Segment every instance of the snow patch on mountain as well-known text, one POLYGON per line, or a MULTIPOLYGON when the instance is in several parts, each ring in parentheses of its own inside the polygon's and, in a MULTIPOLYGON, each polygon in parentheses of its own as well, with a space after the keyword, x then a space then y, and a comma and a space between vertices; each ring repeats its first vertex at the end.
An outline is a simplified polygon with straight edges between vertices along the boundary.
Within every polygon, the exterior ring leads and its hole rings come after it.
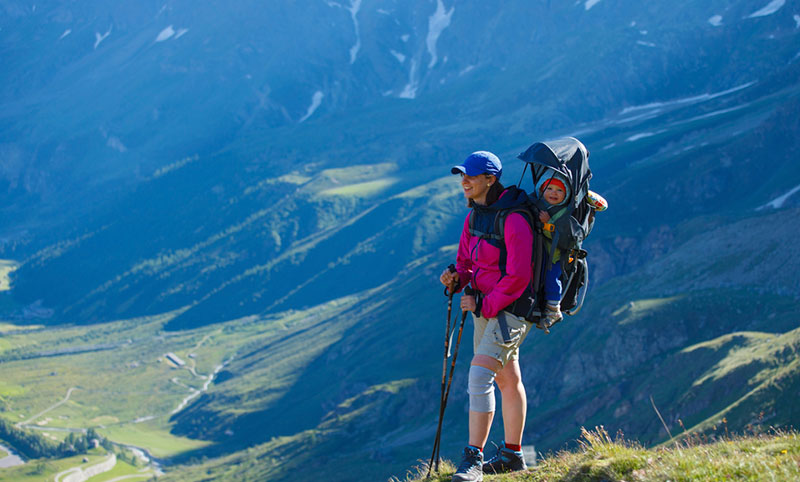
POLYGON ((715 27, 718 27, 722 25, 722 16, 718 15, 714 15, 708 19, 708 23, 715 27))
POLYGON ((434 13, 429 19, 429 29, 426 41, 427 48, 431 58, 428 68, 433 68, 438 60, 436 49, 436 43, 443 30, 450 25, 451 18, 455 7, 451 7, 449 11, 445 10, 442 0, 437 0, 437 7, 434 13))
POLYGON ((629 137, 624 141, 626 142, 631 142, 639 140, 645 138, 653 136, 666 132, 666 130, 658 130, 660 131, 652 132, 645 132, 633 135, 629 137))
POLYGON ((112 27, 109 27, 109 30, 105 33, 101 35, 99 32, 96 32, 96 41, 94 45, 94 47, 95 51, 102 41, 103 41, 109 36, 112 30, 112 27))
POLYGON ((121 153, 127 152, 127 148, 118 137, 114 136, 109 136, 107 140, 107 146, 121 153))
POLYGON ((759 10, 751 14, 748 18, 753 18, 767 16, 773 14, 785 5, 786 1, 784 0, 772 0, 771 2, 759 10))
POLYGON ((627 107, 620 112, 620 115, 624 115, 633 112, 644 110, 658 109, 671 106, 701 102, 709 100, 745 89, 756 83, 757 82, 750 82, 726 90, 715 93, 708 93, 690 97, 683 98, 665 102, 656 102, 638 106, 627 107))
POLYGON ((159 33, 155 40, 156 43, 165 41, 171 39, 175 40, 179 38, 188 32, 189 28, 182 28, 174 31, 173 25, 169 25, 159 33))
POLYGON ((796 24, 796 28, 800 28, 800 15, 794 15, 793 18, 795 20, 796 24))
POLYGON ((71 29, 68 29, 63 32, 63 34, 59 37, 59 41, 60 40, 71 34, 71 29))
POLYGON ((401 40, 405 43, 407 43, 410 38, 410 36, 409 34, 405 34, 401 36, 401 40))
POLYGON ((403 54, 394 50, 390 50, 390 52, 400 63, 404 63, 406 56, 403 54))
POLYGON ((639 41, 635 42, 639 45, 640 45, 653 48, 657 46, 655 43, 639 40, 639 41))
POLYGON ((398 95, 399 98, 412 99, 416 98, 416 94, 418 87, 418 81, 416 78, 416 73, 418 66, 418 61, 412 59, 411 64, 409 75, 409 80, 408 84, 404 87, 403 91, 398 95))
POLYGON ((312 95, 311 105, 308 107, 307 112, 298 122, 302 123, 310 117, 317 109, 321 104, 325 94, 321 91, 317 91, 312 95))
POLYGON ((678 121, 669 125, 673 126, 690 123, 699 120, 705 119, 716 116, 725 114, 739 110, 749 106, 749 103, 745 103, 740 105, 724 109, 722 109, 708 113, 696 116, 691 118, 678 121))
POLYGON ((162 30, 158 35, 155 40, 155 42, 162 42, 167 40, 173 36, 175 35, 175 30, 174 30, 172 25, 169 25, 169 26, 162 30))
POLYGON ((350 8, 349 6, 348 10, 351 15, 354 25, 356 37, 356 42, 350 50, 350 63, 353 64, 356 59, 361 46, 361 40, 359 26, 357 18, 358 11, 359 11, 361 6, 362 0, 351 0, 350 8))
POLYGON ((586 0, 585 5, 585 10, 587 10, 587 11, 597 4, 601 0, 586 0))
POLYGON ((462 76, 468 73, 473 70, 474 70, 475 66, 476 65, 469 65, 463 69, 459 72, 459 76, 462 76))
POLYGON ((786 193, 776 198, 764 205, 760 206, 757 210, 763 210, 769 208, 780 209, 789 198, 800 190, 800 184, 786 193))

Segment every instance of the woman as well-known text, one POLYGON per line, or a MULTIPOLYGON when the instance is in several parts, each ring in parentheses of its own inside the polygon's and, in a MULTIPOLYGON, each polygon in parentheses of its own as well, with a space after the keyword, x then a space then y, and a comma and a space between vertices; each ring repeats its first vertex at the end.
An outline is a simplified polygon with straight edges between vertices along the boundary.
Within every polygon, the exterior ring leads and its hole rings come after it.
POLYGON ((531 256, 533 236, 530 225, 521 214, 512 212, 506 218, 501 240, 491 238, 498 210, 511 208, 527 200, 525 193, 514 187, 505 190, 499 181, 502 173, 501 161, 491 152, 478 151, 466 158, 462 164, 452 168, 451 173, 462 175, 461 184, 471 210, 465 221, 459 245, 455 274, 446 270, 440 277, 440 282, 458 292, 470 282, 478 297, 462 295, 460 305, 462 311, 472 311, 475 328, 473 344, 474 352, 468 377, 469 409, 469 445, 465 448, 462 461, 452 480, 456 482, 483 481, 483 472, 495 473, 526 469, 521 444, 526 411, 526 397, 518 361, 519 347, 532 325, 523 319, 503 310, 522 295, 531 278, 531 256), (495 456, 483 463, 483 453, 495 411, 494 382, 501 390, 505 440, 495 456), (506 253, 504 267, 501 252, 503 242, 506 253))

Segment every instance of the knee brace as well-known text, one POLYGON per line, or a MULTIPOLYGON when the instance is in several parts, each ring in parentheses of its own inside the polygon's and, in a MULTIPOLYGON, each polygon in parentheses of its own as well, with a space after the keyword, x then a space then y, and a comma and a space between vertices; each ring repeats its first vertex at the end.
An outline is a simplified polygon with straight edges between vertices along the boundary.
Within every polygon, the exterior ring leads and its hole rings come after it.
POLYGON ((470 368, 468 379, 468 392, 470 400, 469 410, 483 413, 495 411, 495 403, 494 386, 493 384, 496 374, 492 371, 484 367, 473 365, 470 368))

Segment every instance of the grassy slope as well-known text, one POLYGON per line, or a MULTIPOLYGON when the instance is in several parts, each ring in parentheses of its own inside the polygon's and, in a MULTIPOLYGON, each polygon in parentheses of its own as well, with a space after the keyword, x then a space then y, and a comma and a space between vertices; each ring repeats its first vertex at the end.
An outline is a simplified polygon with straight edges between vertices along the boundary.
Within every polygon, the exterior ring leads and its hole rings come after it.
MULTIPOLYGON (((527 471, 504 475, 484 477, 486 481, 527 482, 551 481, 572 482, 660 481, 725 480, 796 480, 800 475, 800 439, 796 432, 778 432, 767 435, 756 435, 737 437, 724 437, 712 443, 703 443, 696 439, 654 449, 645 449, 639 443, 626 440, 619 434, 613 438, 600 426, 594 431, 583 430, 579 450, 563 451, 549 455, 527 471)), ((447 463, 440 476, 428 480, 449 481, 454 468, 447 463)), ((422 481, 426 472, 423 467, 418 476, 410 475, 400 480, 411 481, 422 481)))

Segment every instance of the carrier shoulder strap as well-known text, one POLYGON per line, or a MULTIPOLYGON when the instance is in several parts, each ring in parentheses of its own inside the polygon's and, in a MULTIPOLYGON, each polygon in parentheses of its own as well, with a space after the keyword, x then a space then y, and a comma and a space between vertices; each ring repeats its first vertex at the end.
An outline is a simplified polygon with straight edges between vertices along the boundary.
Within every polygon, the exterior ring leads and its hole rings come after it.
POLYGON ((473 207, 472 213, 470 213, 468 225, 468 230, 470 235, 479 237, 483 239, 489 239, 503 242, 504 238, 502 229, 498 230, 497 228, 498 224, 498 218, 504 217, 503 213, 507 210, 499 210, 495 216, 493 224, 494 227, 493 232, 483 232, 474 227, 474 217, 476 212, 473 207))
POLYGON ((534 232, 534 225, 530 211, 530 210, 523 206, 519 206, 502 211, 502 216, 498 216, 495 221, 495 230, 502 234, 500 238, 502 242, 500 249, 499 267, 503 277, 506 273, 507 253, 507 249, 505 244, 504 235, 505 221, 509 214, 516 213, 522 215, 531 228, 532 232, 534 232))

